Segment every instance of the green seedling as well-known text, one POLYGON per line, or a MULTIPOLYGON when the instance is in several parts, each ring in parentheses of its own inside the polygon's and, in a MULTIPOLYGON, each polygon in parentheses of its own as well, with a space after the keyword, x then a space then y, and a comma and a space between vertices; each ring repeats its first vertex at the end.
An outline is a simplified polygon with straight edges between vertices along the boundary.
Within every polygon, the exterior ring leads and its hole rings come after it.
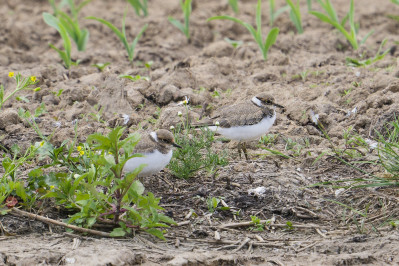
POLYGON ((243 43, 243 41, 239 41, 230 39, 227 37, 225 37, 224 40, 228 43, 233 46, 234 49, 236 49, 242 45, 243 43))
POLYGON ((308 12, 312 10, 312 0, 306 0, 307 4, 308 12))
POLYGON ((274 145, 276 143, 277 139, 279 136, 279 134, 269 134, 262 136, 259 141, 259 144, 270 147, 274 145))
POLYGON ((120 75, 117 77, 121 78, 125 78, 130 80, 133 81, 141 80, 150 81, 150 78, 145 76, 135 75, 137 76, 125 75, 120 75))
POLYGON ((275 21, 279 15, 280 15, 286 11, 287 11, 291 8, 289 6, 285 6, 280 8, 276 10, 275 7, 275 0, 269 0, 270 10, 270 22, 269 22, 271 27, 273 26, 275 21))
POLYGON ((126 37, 125 24, 126 17, 127 13, 127 7, 126 9, 123 16, 122 23, 122 32, 111 23, 110 22, 103 19, 91 16, 86 18, 98 21, 103 24, 110 28, 118 37, 122 42, 128 54, 128 59, 131 63, 133 61, 135 48, 140 38, 148 26, 148 24, 144 25, 131 44, 129 44, 126 37))
MULTIPOLYGON (((15 79, 16 83, 16 87, 14 91, 12 91, 9 95, 5 96, 5 92, 4 87, 1 83, 0 88, 0 111, 1 111, 3 104, 19 92, 23 90, 28 90, 39 91, 41 87, 32 88, 31 86, 36 84, 39 82, 38 81, 35 76, 24 77, 19 73, 15 74, 14 72, 9 72, 8 76, 11 78, 15 79)), ((21 95, 20 98, 22 99, 21 95)))
POLYGON ((396 117, 394 121, 390 123, 390 130, 388 130, 387 136, 382 135, 381 133, 377 132, 378 136, 378 152, 380 160, 381 165, 388 173, 392 175, 393 179, 399 179, 399 119, 396 117))
POLYGON ((238 14, 239 13, 238 0, 228 0, 228 2, 230 6, 234 12, 234 13, 238 14))
POLYGON ((145 68, 149 71, 150 71, 152 66, 154 62, 152 61, 148 61, 144 63, 145 68))
POLYGON ((290 8, 290 18, 291 20, 294 24, 296 28, 298 33, 301 34, 303 33, 302 21, 301 16, 300 9, 300 5, 299 0, 297 0, 297 2, 295 5, 292 0, 286 0, 286 1, 290 8))
POLYGON ((110 65, 110 62, 105 62, 107 63, 101 63, 93 64, 92 66, 96 67, 96 68, 102 72, 103 72, 105 68, 109 65, 110 65))
POLYGON ((223 210, 228 210, 231 208, 227 207, 219 207, 219 203, 221 202, 221 199, 216 197, 208 197, 206 201, 209 213, 213 213, 218 210, 225 211, 223 210))
POLYGON ((379 48, 375 56, 374 57, 363 60, 359 60, 354 58, 346 57, 346 63, 348 66, 359 67, 364 67, 368 65, 370 65, 380 60, 381 60, 389 53, 390 49, 388 49, 383 52, 382 51, 383 46, 386 44, 387 39, 384 39, 379 47, 379 48))
POLYGON ((203 170, 207 171, 211 175, 215 175, 220 166, 221 167, 228 165, 227 154, 224 152, 218 153, 213 151, 211 148, 215 133, 205 128, 202 128, 197 131, 186 124, 183 126, 179 123, 173 130, 175 137, 176 143, 183 147, 175 151, 172 159, 168 166, 167 166, 176 177, 187 179, 195 175, 198 171, 203 170))
MULTIPOLYGON (((309 13, 315 16, 324 22, 328 23, 332 25, 340 32, 342 33, 349 42, 354 50, 357 50, 359 46, 359 43, 357 39, 357 29, 354 20, 354 2, 355 1, 351 0, 350 7, 349 11, 342 21, 339 21, 335 10, 333 6, 329 0, 318 0, 318 2, 324 10, 326 14, 316 11, 310 11, 309 13), (350 31, 347 31, 344 26, 347 20, 349 20, 350 31)), ((362 45, 373 32, 372 30, 364 37, 360 43, 362 45)))
POLYGON ((261 18, 261 0, 258 0, 256 11, 256 25, 257 29, 256 30, 248 23, 242 21, 236 18, 229 16, 217 16, 209 18, 207 21, 217 20, 221 19, 222 20, 230 20, 239 24, 245 27, 251 34, 255 40, 259 47, 262 52, 263 58, 264 60, 268 60, 267 59, 268 52, 270 48, 276 41, 279 32, 278 28, 272 28, 263 42, 261 23, 262 23, 261 18))
POLYGON ((43 18, 46 23, 50 26, 55 28, 60 34, 63 41, 64 50, 59 49, 54 46, 54 45, 50 43, 49 46, 53 49, 58 52, 59 55, 63 61, 66 68, 69 69, 70 67, 73 63, 71 57, 71 41, 69 36, 67 30, 60 20, 49 13, 43 12, 43 18))
POLYGON ((67 31, 69 35, 76 44, 79 51, 84 51, 89 38, 89 31, 86 29, 81 29, 79 25, 78 19, 78 15, 82 8, 92 1, 88 0, 82 2, 77 6, 75 5, 74 0, 65 0, 70 10, 71 16, 64 12, 60 11, 57 12, 57 17, 67 31))
POLYGON ((251 221, 254 225, 254 227, 250 228, 252 231, 264 231, 265 225, 266 224, 262 224, 260 218, 259 218, 256 216, 251 215, 250 218, 251 216, 251 221))
POLYGON ((180 0, 181 9, 182 9, 184 16, 184 25, 179 21, 175 19, 172 17, 168 17, 169 22, 181 31, 186 37, 189 42, 190 40, 190 32, 189 25, 190 17, 192 10, 192 0, 180 0))
POLYGON ((135 11, 138 16, 142 16, 146 17, 148 14, 148 0, 127 0, 127 2, 131 4, 135 11))
POLYGON ((18 113, 19 117, 32 127, 38 135, 42 140, 47 142, 50 140, 56 129, 53 130, 53 133, 48 136, 45 135, 40 129, 36 122, 36 118, 37 119, 43 114, 47 112, 44 103, 42 103, 37 109, 36 107, 34 114, 33 114, 29 111, 22 108, 19 108, 18 113))
POLYGON ((38 196, 35 191, 31 191, 25 188, 25 177, 21 178, 23 176, 18 170, 24 165, 33 163, 36 154, 39 147, 43 146, 43 142, 38 144, 37 142, 35 146, 31 145, 30 147, 26 148, 24 153, 21 152, 22 149, 17 144, 13 144, 9 151, 3 147, 1 148, 8 153, 3 155, 1 165, 3 168, 2 174, 0 177, 0 211, 2 210, 2 206, 7 206, 7 209, 3 209, 4 212, 18 204, 30 208, 33 206, 38 196), (15 196, 19 197, 19 201, 15 196))

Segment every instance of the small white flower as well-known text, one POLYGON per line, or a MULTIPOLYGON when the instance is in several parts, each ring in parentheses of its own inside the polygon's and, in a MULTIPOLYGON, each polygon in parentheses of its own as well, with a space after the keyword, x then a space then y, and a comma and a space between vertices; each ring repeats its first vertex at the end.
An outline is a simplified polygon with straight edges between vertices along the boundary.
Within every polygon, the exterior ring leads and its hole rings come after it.
POLYGON ((182 112, 180 111, 178 111, 178 116, 181 117, 182 116, 182 112))
POLYGON ((345 189, 343 188, 341 188, 335 191, 335 196, 338 197, 341 193, 345 191, 345 189))
POLYGON ((190 98, 186 96, 184 96, 185 98, 185 100, 181 101, 177 104, 178 106, 183 105, 188 105, 190 98))
POLYGON ((319 114, 316 114, 312 111, 314 110, 310 110, 312 122, 317 125, 318 125, 319 118, 319 114))
POLYGON ((219 121, 216 121, 215 124, 215 126, 219 126, 220 125, 219 121))
POLYGON ((170 126, 170 130, 174 130, 176 128, 173 126, 174 125, 170 126))
POLYGON ((371 150, 372 150, 378 147, 378 142, 367 138, 366 137, 365 141, 368 145, 370 149, 371 150))
POLYGON ((129 122, 130 118, 129 115, 126 114, 122 114, 123 120, 124 121, 123 124, 125 125, 129 122))

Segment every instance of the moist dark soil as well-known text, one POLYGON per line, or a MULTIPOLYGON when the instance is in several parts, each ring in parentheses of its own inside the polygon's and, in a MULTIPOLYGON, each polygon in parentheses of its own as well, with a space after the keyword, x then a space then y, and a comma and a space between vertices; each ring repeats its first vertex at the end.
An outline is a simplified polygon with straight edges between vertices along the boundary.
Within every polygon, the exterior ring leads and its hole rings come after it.
MULTIPOLYGON (((191 41, 167 21, 168 16, 183 19, 178 0, 149 0, 149 16, 139 17, 129 8, 126 23, 127 39, 132 41, 143 25, 149 25, 137 45, 133 63, 129 62, 122 43, 110 29, 95 21, 83 19, 88 16, 103 18, 120 27, 126 2, 95 0, 82 9, 80 24, 91 32, 86 51, 78 52, 73 44, 72 56, 79 64, 66 70, 57 53, 49 47, 48 42, 62 48, 62 40, 56 30, 43 23, 42 12, 53 12, 48 2, 43 0, 4 0, 0 5, 0 81, 8 94, 15 88, 15 81, 7 76, 9 72, 37 76, 41 90, 20 92, 29 102, 12 99, 5 103, 0 113, 0 144, 8 150, 15 142, 23 149, 41 140, 35 131, 15 115, 20 107, 32 112, 44 102, 47 111, 40 116, 39 127, 46 136, 54 133, 51 141, 55 146, 74 138, 74 124, 78 121, 78 139, 83 142, 92 132, 106 133, 115 125, 126 125, 130 133, 142 128, 149 131, 169 127, 179 122, 177 103, 189 97, 190 114, 196 119, 202 114, 199 105, 210 104, 205 115, 212 115, 219 107, 247 100, 263 90, 269 92, 285 109, 278 112, 276 122, 269 133, 276 137, 272 144, 249 143, 249 161, 238 157, 235 142, 214 142, 213 149, 230 151, 230 163, 212 175, 201 171, 188 180, 177 179, 168 169, 143 181, 146 189, 161 198, 161 207, 180 224, 167 229, 166 242, 140 232, 133 238, 113 239, 68 232, 61 227, 9 214, 0 216, 0 265, 56 265, 60 264, 99 265, 354 265, 366 264, 382 265, 399 263, 399 232, 388 223, 398 219, 399 197, 396 187, 378 187, 339 189, 333 186, 314 185, 322 182, 350 180, 365 178, 364 174, 331 156, 332 148, 345 148, 344 131, 351 129, 353 134, 372 140, 376 138, 375 129, 384 133, 386 123, 392 121, 399 110, 398 50, 399 23, 386 15, 399 15, 399 7, 388 1, 356 0, 355 13, 359 40, 374 29, 374 33, 355 51, 338 31, 307 13, 306 1, 300 1, 304 33, 298 34, 286 11, 273 23, 281 31, 265 62, 251 35, 243 27, 230 21, 205 21, 211 16, 224 14, 234 16, 250 23, 255 24, 255 0, 239 1, 240 13, 235 15, 226 1, 194 1, 190 23, 191 41), (391 49, 385 58, 367 67, 357 68, 345 65, 346 58, 374 57, 383 39, 388 39, 384 49, 391 49), (230 210, 209 211, 205 199, 219 197, 230 210), (251 215, 270 222, 263 228, 244 223, 251 221, 251 215), (148 76, 149 80, 132 81, 118 77, 122 74, 148 76), (312 114, 317 115, 330 139, 326 138, 314 121, 312 114), (226 37, 244 42, 237 49, 225 41, 226 37), (102 72, 92 64, 111 62, 102 72), (288 155, 289 159, 270 153, 265 147, 288 155), (145 68, 143 63, 153 61, 151 69, 145 68), (124 118, 129 117, 128 123, 124 124, 124 118)), ((377 150, 365 149, 354 158, 344 157, 349 161, 378 161, 377 150)), ((43 216, 59 220, 67 215, 54 207, 31 211, 43 216)), ((385 176, 384 169, 377 165, 357 164, 358 168, 378 176, 385 176)), ((268 1, 262 1, 263 34, 270 30, 268 1)), ((334 5, 341 19, 349 9, 349 1, 335 0, 334 5)), ((24 165, 19 173, 23 180, 36 165, 24 165)), ((277 1, 278 8, 284 1, 277 1)), ((313 8, 320 10, 315 2, 313 8)))

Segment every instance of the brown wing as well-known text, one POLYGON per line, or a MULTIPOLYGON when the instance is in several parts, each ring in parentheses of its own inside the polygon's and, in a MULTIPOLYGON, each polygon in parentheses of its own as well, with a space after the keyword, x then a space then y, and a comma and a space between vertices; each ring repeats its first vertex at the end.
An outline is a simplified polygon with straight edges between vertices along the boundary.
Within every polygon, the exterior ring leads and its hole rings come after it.
POLYGON ((214 112, 218 114, 212 117, 214 124, 217 120, 221 127, 230 128, 228 127, 243 125, 251 125, 255 124, 259 122, 263 119, 265 115, 262 109, 252 104, 244 103, 240 103, 232 105, 223 107, 214 112))
POLYGON ((154 141, 150 136, 148 132, 139 132, 141 136, 141 138, 137 145, 136 145, 134 149, 134 153, 147 153, 151 152, 154 148, 154 141))

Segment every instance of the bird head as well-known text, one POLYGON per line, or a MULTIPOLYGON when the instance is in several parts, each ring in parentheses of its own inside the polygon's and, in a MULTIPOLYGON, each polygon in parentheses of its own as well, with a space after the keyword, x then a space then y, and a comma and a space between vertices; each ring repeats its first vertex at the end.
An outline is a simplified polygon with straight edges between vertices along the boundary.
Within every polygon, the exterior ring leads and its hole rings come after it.
POLYGON ((169 131, 164 129, 160 129, 155 132, 156 136, 156 139, 159 144, 166 146, 170 146, 170 145, 178 148, 182 148, 180 145, 176 144, 174 138, 173 134, 169 131))
POLYGON ((274 97, 269 94, 263 92, 257 95, 252 98, 252 102, 256 105, 260 107, 265 106, 274 107, 278 107, 284 109, 284 107, 276 103, 274 97))

